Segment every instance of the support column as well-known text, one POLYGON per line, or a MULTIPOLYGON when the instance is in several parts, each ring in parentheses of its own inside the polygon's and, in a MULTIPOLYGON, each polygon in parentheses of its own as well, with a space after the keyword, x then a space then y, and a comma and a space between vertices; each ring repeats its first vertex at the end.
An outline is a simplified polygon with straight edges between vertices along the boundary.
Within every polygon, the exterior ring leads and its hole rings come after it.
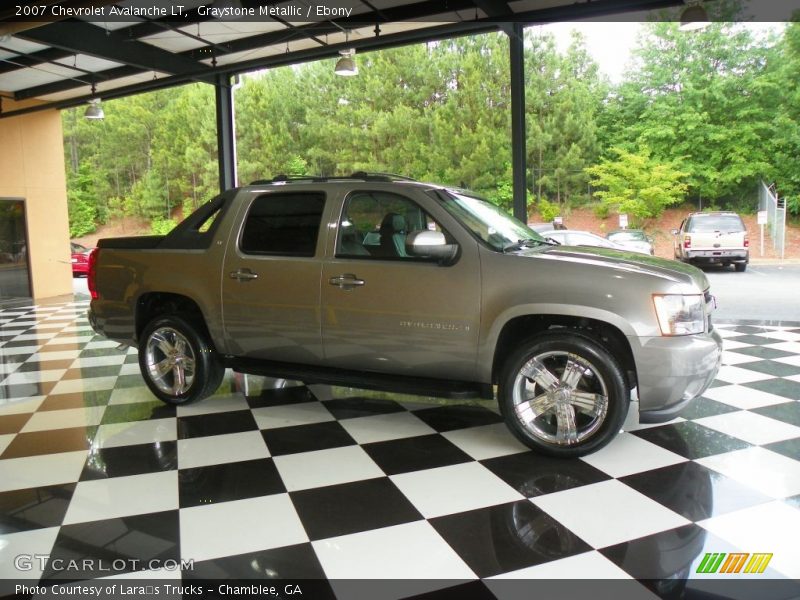
POLYGON ((523 27, 522 23, 513 23, 505 30, 509 37, 510 61, 512 152, 513 213, 515 217, 524 223, 527 223, 526 164, 526 128, 525 105, 525 87, 523 27))
POLYGON ((235 187, 235 148, 231 78, 228 74, 215 75, 215 99, 217 134, 219 177, 220 192, 235 187))

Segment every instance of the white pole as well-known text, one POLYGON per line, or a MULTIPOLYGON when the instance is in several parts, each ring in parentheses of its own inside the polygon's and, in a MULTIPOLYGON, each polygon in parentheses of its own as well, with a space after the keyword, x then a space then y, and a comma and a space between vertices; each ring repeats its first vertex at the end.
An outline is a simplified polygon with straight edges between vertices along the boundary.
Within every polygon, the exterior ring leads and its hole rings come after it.
POLYGON ((760 226, 760 254, 762 258, 764 254, 764 226, 762 223, 760 226))

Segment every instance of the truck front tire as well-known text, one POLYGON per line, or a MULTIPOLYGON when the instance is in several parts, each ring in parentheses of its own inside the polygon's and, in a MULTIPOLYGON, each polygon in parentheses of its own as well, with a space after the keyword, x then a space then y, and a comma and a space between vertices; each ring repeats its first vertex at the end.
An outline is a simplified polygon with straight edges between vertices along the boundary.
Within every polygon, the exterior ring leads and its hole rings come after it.
POLYGON ((158 316, 146 326, 141 335, 138 354, 140 370, 145 382, 154 395, 164 402, 171 405, 182 405, 202 399, 214 393, 219 386, 224 375, 224 368, 209 339, 204 331, 180 317, 172 315, 158 316))
POLYGON ((506 360, 499 379, 499 403, 508 428, 524 444, 543 454, 563 458, 583 456, 599 449, 614 439, 624 423, 629 405, 629 394, 622 369, 608 350, 598 341, 580 332, 561 328, 539 334, 525 341, 506 360))

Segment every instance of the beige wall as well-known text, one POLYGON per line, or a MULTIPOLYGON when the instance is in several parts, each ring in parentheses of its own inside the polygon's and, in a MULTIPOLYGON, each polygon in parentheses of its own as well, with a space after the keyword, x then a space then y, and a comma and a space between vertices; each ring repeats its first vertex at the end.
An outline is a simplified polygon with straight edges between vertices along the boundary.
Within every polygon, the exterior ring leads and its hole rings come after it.
MULTIPOLYGON (((62 127, 60 113, 56 110, 45 110, 15 117, 0 118, 0 197, 25 198, 33 295, 36 300, 72 293, 72 278, 70 260, 68 219, 62 127)), ((3 112, 26 106, 3 98, 3 112)))

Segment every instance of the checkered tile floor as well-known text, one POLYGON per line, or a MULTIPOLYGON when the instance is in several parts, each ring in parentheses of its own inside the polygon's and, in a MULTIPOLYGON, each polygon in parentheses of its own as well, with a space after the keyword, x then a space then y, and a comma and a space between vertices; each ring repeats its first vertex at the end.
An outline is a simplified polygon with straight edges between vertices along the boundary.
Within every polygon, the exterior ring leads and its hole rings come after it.
POLYGON ((153 399, 139 376, 135 353, 94 335, 85 318, 86 302, 0 310, 0 578, 90 578, 108 574, 91 570, 54 570, 55 559, 92 559, 146 565, 156 577, 193 578, 393 578, 425 581, 503 578, 702 578, 694 572, 705 552, 772 552, 774 556, 764 577, 800 579, 797 545, 800 538, 800 328, 720 325, 725 341, 724 364, 713 387, 677 420, 661 426, 631 427, 604 450, 580 460, 560 461, 536 456, 514 440, 494 412, 483 405, 460 405, 322 386, 239 390, 230 373, 216 397, 175 410, 153 399), (158 571, 165 560, 193 560, 193 570, 158 571), (50 556, 21 572, 14 562, 20 554, 50 556))

